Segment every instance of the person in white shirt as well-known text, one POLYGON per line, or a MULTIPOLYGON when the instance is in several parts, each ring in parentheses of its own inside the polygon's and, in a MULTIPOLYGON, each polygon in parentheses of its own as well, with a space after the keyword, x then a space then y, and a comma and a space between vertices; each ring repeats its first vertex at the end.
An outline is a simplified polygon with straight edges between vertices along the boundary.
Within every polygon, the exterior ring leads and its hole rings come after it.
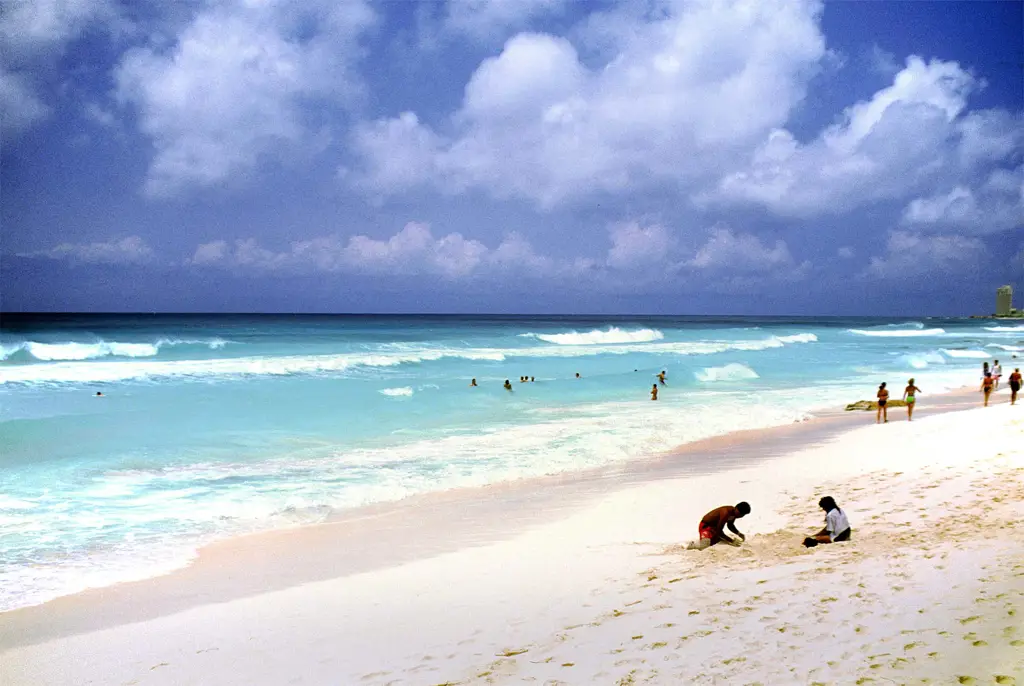
POLYGON ((851 535, 851 528, 846 513, 839 508, 832 496, 825 496, 819 500, 819 507, 826 512, 825 523, 825 528, 813 536, 804 539, 804 545, 809 548, 821 544, 848 541, 851 535))
POLYGON ((994 380, 994 390, 997 390, 999 386, 1001 375, 1001 366, 999 360, 995 360, 991 372, 992 376, 994 380))

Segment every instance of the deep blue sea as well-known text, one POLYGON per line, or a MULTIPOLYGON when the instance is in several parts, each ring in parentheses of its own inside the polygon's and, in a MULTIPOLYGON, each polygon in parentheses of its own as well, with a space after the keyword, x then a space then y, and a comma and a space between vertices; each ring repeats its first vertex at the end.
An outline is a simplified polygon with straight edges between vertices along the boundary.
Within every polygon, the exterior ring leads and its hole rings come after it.
POLYGON ((0 612, 84 589, 158 574, 188 563, 203 542, 244 532, 321 521, 340 510, 420 493, 587 468, 650 456, 680 444, 739 429, 784 424, 873 395, 879 381, 888 381, 897 397, 911 375, 927 395, 976 382, 982 360, 1002 357, 1006 367, 1024 350, 1024 327, 983 320, 700 317, 360 316, 2 316, 0 332, 0 612), (657 402, 650 402, 649 390, 662 369, 668 373, 657 402))

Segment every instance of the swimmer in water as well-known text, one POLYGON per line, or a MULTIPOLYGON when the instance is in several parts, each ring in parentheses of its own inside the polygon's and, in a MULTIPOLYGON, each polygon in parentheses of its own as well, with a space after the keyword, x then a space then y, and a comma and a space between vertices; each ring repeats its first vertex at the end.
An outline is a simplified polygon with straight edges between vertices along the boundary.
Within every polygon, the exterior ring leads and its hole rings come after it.
POLYGON ((470 387, 475 387, 478 385, 475 377, 471 379, 470 387))
POLYGON ((651 400, 656 401, 658 398, 658 385, 656 384, 652 384, 651 395, 651 400))
POLYGON ((661 385, 665 385, 665 381, 666 373, 663 369, 657 376, 661 385))
POLYGON ((530 382, 535 382, 535 377, 531 376, 530 378, 530 382))
POLYGON ((102 392, 97 391, 96 393, 96 397, 100 397, 103 396, 102 392))
POLYGON ((578 379, 582 378, 581 377, 579 372, 576 372, 575 374, 575 378, 578 379))
POLYGON ((509 380, 507 378, 504 383, 504 389, 508 391, 512 391, 512 387, 509 380))

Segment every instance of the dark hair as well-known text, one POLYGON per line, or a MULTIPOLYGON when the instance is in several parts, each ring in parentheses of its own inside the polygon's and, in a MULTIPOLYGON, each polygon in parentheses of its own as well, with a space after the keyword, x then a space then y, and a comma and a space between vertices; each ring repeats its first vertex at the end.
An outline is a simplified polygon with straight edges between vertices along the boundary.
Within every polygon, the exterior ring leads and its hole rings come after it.
POLYGON ((882 382, 879 387, 879 389, 885 388, 886 384, 885 382, 882 382))
POLYGON ((819 501, 819 506, 827 512, 828 512, 834 509, 839 509, 839 508, 832 496, 824 496, 819 501))
POLYGON ((745 501, 741 501, 736 505, 736 509, 740 512, 741 515, 745 515, 751 513, 751 506, 745 501))

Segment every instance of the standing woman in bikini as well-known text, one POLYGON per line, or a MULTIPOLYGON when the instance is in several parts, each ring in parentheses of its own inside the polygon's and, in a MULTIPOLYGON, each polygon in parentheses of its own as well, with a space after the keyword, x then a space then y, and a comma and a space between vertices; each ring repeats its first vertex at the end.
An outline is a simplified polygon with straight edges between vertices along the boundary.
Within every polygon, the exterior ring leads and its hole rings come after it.
POLYGON ((983 379, 981 389, 984 395, 984 406, 987 407, 989 403, 989 399, 992 391, 993 390, 994 380, 991 373, 986 373, 983 379))
POLYGON ((887 423, 887 403, 889 394, 884 381, 879 387, 877 394, 878 411, 876 417, 876 424, 884 417, 884 422, 887 423))
POLYGON ((909 379, 907 387, 905 389, 903 398, 906 403, 908 417, 908 421, 912 421, 912 416, 916 400, 914 395, 922 391, 914 383, 914 378, 909 379))

